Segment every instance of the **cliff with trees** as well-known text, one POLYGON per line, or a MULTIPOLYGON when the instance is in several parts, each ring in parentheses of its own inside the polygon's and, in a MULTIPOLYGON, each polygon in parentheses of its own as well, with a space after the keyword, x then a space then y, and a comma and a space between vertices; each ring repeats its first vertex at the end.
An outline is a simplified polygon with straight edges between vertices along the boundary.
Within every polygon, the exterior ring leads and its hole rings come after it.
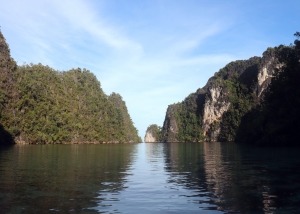
POLYGON ((162 140, 161 132, 162 128, 159 126, 155 124, 151 124, 153 125, 148 126, 144 139, 145 144, 146 143, 155 142, 161 142, 162 140))
POLYGON ((188 142, 211 141, 236 141, 242 143, 292 145, 296 144, 297 134, 296 134, 300 127, 299 123, 300 119, 299 109, 300 103, 300 90, 298 86, 300 71, 299 67, 300 61, 300 43, 299 39, 300 35, 298 31, 295 35, 298 39, 295 40, 294 45, 287 46, 281 45, 274 48, 269 48, 263 53, 262 57, 253 57, 247 60, 238 60, 228 64, 217 72, 210 78, 205 86, 192 93, 186 98, 182 102, 170 105, 167 110, 163 127, 161 133, 162 141, 167 142, 188 142))
POLYGON ((141 142, 141 140, 127 110, 126 105, 119 94, 113 93, 108 97, 101 88, 100 83, 92 73, 88 70, 79 68, 61 72, 47 66, 40 64, 25 64, 19 67, 11 57, 9 48, 1 32, 0 33, 0 129, 0 144, 19 143, 122 143, 141 142))

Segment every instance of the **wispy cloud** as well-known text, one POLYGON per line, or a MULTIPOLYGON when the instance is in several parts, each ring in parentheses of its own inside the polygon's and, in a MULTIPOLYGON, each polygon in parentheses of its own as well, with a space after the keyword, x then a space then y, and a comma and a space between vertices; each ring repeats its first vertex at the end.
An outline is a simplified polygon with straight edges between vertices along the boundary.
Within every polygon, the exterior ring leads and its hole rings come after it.
MULTIPOLYGON (((101 83, 103 90, 108 94, 114 91, 120 93, 125 100, 132 118, 142 135, 149 124, 154 122, 162 125, 166 108, 169 104, 181 101, 190 93, 203 86, 211 75, 231 61, 259 54, 270 44, 268 37, 263 35, 273 36, 275 27, 271 28, 258 20, 259 15, 269 15, 272 11, 269 5, 262 3, 259 8, 254 10, 253 3, 230 3, 216 0, 211 2, 187 1, 143 1, 138 4, 134 1, 116 1, 68 0, 64 1, 54 0, 31 0, 27 1, 12 0, 3 2, 0 8, 0 20, 2 31, 10 44, 12 56, 21 64, 25 62, 30 62, 47 64, 56 69, 65 70, 75 67, 84 67, 95 73, 101 83), (252 10, 249 5, 253 6, 252 10)), ((269 20, 281 21, 275 16, 270 16, 269 20)), ((293 19, 299 18, 300 15, 293 15, 293 19)))
POLYGON ((75 0, 62 2, 60 1, 53 1, 56 10, 59 15, 67 20, 70 25, 75 29, 79 31, 84 31, 96 40, 116 49, 133 49, 138 51, 142 47, 138 44, 122 35, 122 32, 120 28, 115 26, 111 23, 105 18, 101 15, 101 11, 97 11, 93 10, 92 5, 90 5, 85 1, 75 0))

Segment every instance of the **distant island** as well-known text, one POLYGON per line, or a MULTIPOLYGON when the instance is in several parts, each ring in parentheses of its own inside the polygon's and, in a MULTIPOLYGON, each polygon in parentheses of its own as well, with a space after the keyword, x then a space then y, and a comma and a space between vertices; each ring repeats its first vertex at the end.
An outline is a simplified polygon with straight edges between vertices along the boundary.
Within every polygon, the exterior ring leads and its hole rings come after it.
POLYGON ((18 143, 32 143, 37 144, 60 143, 137 143, 143 141, 138 135, 137 129, 134 126, 121 95, 114 93, 108 96, 101 89, 100 83, 90 71, 78 68, 61 72, 47 66, 40 64, 25 64, 19 67, 10 55, 10 50, 2 33, 0 30, 0 141, 0 145, 18 143))
POLYGON ((294 41, 294 45, 286 46, 282 45, 273 48, 269 48, 264 52, 262 57, 253 57, 247 60, 238 60, 228 64, 217 72, 210 78, 205 86, 192 93, 181 102, 174 104, 168 106, 163 126, 161 128, 157 125, 153 124, 148 127, 145 137, 145 142, 172 142, 233 141, 241 143, 245 143, 261 145, 298 145, 300 126, 300 89, 299 85, 300 81, 300 33, 296 31, 295 36, 298 38, 294 41))

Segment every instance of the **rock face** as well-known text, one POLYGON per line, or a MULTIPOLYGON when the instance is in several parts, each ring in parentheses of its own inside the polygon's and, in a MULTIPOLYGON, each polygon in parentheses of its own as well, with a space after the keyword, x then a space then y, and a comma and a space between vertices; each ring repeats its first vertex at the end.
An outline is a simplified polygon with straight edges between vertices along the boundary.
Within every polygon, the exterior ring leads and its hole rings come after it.
POLYGON ((163 141, 168 142, 191 141, 195 142, 200 141, 233 141, 236 131, 241 121, 241 117, 262 100, 264 92, 270 83, 275 69, 280 67, 279 63, 275 56, 275 51, 271 48, 264 52, 263 57, 253 57, 247 60, 239 60, 228 64, 208 80, 207 84, 201 89, 187 97, 183 102, 171 105, 168 107, 162 131, 163 135, 163 141))
POLYGON ((177 104, 172 104, 174 105, 169 105, 167 110, 165 118, 162 133, 164 143, 165 142, 178 142, 178 140, 176 137, 178 133, 178 127, 175 115, 178 111, 179 105, 177 104))
MULTIPOLYGON (((208 95, 211 95, 206 100, 204 107, 203 114, 203 118, 202 125, 203 135, 206 135, 208 131, 210 128, 210 126, 214 121, 221 120, 222 117, 224 113, 228 110, 230 106, 230 102, 226 99, 228 95, 227 94, 227 93, 223 91, 221 87, 212 87, 208 89, 208 95)), ((220 129, 219 128, 214 131, 217 132, 212 134, 217 136, 220 131, 220 129)))
POLYGON ((270 51, 267 50, 264 54, 261 65, 260 65, 257 77, 257 86, 256 93, 258 97, 260 97, 264 94, 263 93, 270 83, 272 78, 274 74, 274 70, 280 68, 281 66, 275 56, 274 51, 270 50, 270 51))
POLYGON ((156 138, 153 136, 153 132, 152 134, 151 132, 147 130, 146 133, 145 137, 144 138, 144 142, 148 143, 153 142, 157 142, 156 138))
POLYGON ((160 127, 155 124, 150 125, 147 129, 146 132, 144 139, 144 142, 147 143, 157 142, 161 142, 161 127, 160 127))

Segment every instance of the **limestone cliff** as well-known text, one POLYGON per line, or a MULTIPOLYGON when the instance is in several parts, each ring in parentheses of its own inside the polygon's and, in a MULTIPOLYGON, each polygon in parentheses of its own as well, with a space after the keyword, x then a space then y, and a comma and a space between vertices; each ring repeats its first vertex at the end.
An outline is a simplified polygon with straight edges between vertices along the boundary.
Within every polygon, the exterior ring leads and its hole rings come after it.
POLYGON ((228 64, 208 80, 207 84, 203 88, 199 89, 194 93, 189 95, 185 100, 180 103, 170 105, 167 110, 163 128, 163 140, 166 142, 191 141, 230 141, 234 140, 236 132, 243 116, 262 100, 264 92, 270 83, 275 69, 280 67, 279 63, 275 56, 274 49, 270 48, 263 54, 263 57, 253 57, 247 60, 238 60, 228 64))
POLYGON ((144 142, 146 143, 157 142, 156 138, 152 135, 154 134, 152 133, 147 130, 146 133, 145 137, 144 138, 144 142))
MULTIPOLYGON (((227 98, 228 96, 228 91, 226 94, 222 88, 217 86, 218 87, 212 87, 208 89, 208 96, 205 102, 203 111, 202 132, 205 137, 210 128, 212 123, 216 121, 220 121, 224 113, 225 112, 229 109, 230 105, 230 103, 227 98)), ((220 128, 218 125, 210 134, 210 140, 212 141, 216 141, 219 133, 220 133, 220 128)))
POLYGON ((159 125, 153 124, 151 125, 147 128, 146 133, 144 138, 144 142, 146 143, 157 142, 161 142, 161 127, 157 126, 159 125))
POLYGON ((176 115, 174 115, 178 112, 179 106, 180 108, 179 104, 171 104, 173 105, 169 105, 167 110, 163 126, 162 135, 163 141, 166 142, 178 142, 177 136, 178 132, 178 127, 176 119, 176 115))
POLYGON ((271 78, 273 77, 275 69, 277 69, 281 67, 280 63, 279 63, 277 58, 275 56, 275 52, 272 50, 274 49, 268 49, 268 50, 264 52, 261 64, 260 64, 258 73, 257 77, 257 81, 256 92, 257 96, 260 97, 264 94, 263 93, 270 83, 271 82, 271 78))
POLYGON ((258 90, 258 94, 261 104, 251 109, 248 113, 243 116, 241 123, 237 131, 235 141, 240 143, 244 143, 264 145, 295 146, 299 146, 300 112, 299 114, 300 98, 299 80, 300 78, 300 34, 298 31, 295 35, 298 39, 295 40, 293 45, 286 46, 282 45, 275 47, 275 57, 267 53, 270 58, 260 65, 260 72, 258 78, 258 89, 262 89, 262 93, 258 90))

